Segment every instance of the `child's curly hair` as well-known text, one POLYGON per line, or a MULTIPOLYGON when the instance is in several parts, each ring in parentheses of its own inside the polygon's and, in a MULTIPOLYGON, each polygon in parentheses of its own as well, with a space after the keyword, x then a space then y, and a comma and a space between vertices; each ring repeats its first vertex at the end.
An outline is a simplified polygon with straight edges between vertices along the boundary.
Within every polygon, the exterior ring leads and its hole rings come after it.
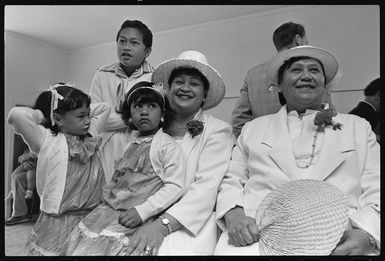
POLYGON ((164 121, 159 124, 163 130, 167 129, 170 125, 175 116, 175 113, 172 109, 168 100, 167 95, 159 93, 156 89, 152 90, 156 84, 152 82, 142 81, 135 84, 129 91, 125 96, 124 100, 120 104, 116 109, 117 113, 121 114, 121 117, 127 126, 134 130, 137 130, 137 127, 130 121, 131 115, 131 111, 130 107, 133 102, 150 103, 157 103, 162 110, 162 114, 164 121), (142 87, 150 87, 148 88, 138 89, 142 87))

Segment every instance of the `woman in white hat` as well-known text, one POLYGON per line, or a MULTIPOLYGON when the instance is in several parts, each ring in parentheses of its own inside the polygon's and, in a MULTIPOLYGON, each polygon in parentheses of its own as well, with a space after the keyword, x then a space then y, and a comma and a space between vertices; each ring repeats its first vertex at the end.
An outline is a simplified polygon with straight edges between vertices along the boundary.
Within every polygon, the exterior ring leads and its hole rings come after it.
POLYGON ((354 115, 337 113, 326 104, 322 104, 322 97, 326 86, 335 76, 338 70, 338 63, 334 55, 326 50, 310 46, 301 46, 279 53, 271 62, 268 69, 268 76, 272 83, 278 87, 280 94, 286 103, 278 113, 254 119, 243 127, 237 146, 233 149, 231 163, 219 190, 216 210, 218 223, 224 232, 219 240, 215 253, 219 255, 250 255, 258 253, 259 228, 255 220, 257 211, 264 196, 279 186, 292 180, 301 179, 314 179, 324 181, 339 188, 343 192, 349 196, 349 221, 341 240, 331 254, 340 255, 360 255, 378 252, 380 245, 380 148, 367 120, 354 115))
POLYGON ((130 241, 129 250, 126 254, 141 255, 212 255, 217 241, 217 228, 214 209, 216 201, 218 188, 230 161, 231 150, 235 143, 230 125, 208 114, 206 110, 214 107, 221 102, 225 94, 225 86, 222 78, 218 72, 208 64, 206 57, 202 53, 195 51, 185 51, 177 58, 166 61, 160 64, 153 73, 152 82, 162 83, 167 92, 171 104, 176 113, 174 121, 166 132, 176 139, 187 156, 185 187, 187 188, 182 198, 152 223, 146 224, 139 228, 130 241))

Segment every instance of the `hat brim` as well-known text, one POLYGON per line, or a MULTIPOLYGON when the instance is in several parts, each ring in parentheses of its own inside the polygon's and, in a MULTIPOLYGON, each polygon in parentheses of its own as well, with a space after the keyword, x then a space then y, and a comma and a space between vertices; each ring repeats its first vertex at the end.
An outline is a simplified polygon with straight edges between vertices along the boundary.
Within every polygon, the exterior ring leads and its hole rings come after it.
POLYGON ((300 46, 278 53, 278 55, 271 60, 268 67, 267 74, 270 84, 278 85, 278 71, 280 67, 284 64, 284 62, 294 57, 304 56, 317 59, 321 62, 324 68, 325 74, 325 85, 329 83, 336 75, 338 70, 338 62, 336 58, 332 53, 327 50, 320 48, 312 46, 300 46))
POLYGON ((189 67, 198 69, 207 79, 209 83, 209 89, 206 96, 204 105, 202 107, 203 110, 207 110, 212 108, 218 105, 223 99, 225 95, 225 85, 223 80, 221 76, 214 68, 207 64, 202 63, 194 60, 175 58, 166 61, 162 63, 157 67, 153 73, 152 78, 152 82, 158 83, 162 83, 165 88, 169 89, 168 81, 171 73, 173 69, 180 67, 189 67))

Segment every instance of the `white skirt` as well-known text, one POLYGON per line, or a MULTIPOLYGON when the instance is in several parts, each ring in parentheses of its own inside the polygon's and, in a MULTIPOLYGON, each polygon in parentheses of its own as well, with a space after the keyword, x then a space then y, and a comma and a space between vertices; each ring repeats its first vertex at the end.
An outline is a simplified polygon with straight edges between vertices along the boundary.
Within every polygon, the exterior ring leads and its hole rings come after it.
POLYGON ((185 255, 213 255, 214 251, 217 241, 217 226, 215 218, 215 212, 213 212, 206 223, 196 236, 192 234, 185 229, 181 229, 177 231, 173 232, 165 238, 161 245, 159 249, 158 255, 161 256, 168 255, 166 256, 185 255))

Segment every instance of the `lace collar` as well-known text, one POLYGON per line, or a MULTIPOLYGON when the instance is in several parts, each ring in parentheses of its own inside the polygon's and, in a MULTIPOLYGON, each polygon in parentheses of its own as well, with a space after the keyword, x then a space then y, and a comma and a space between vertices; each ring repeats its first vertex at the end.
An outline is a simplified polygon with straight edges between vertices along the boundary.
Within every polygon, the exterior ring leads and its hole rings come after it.
POLYGON ((148 143, 151 142, 155 134, 150 135, 146 136, 138 136, 139 132, 137 131, 132 131, 132 136, 131 143, 140 144, 144 142, 148 143))
POLYGON ((69 158, 77 158, 83 164, 87 163, 91 157, 95 154, 99 147, 102 141, 102 139, 100 136, 94 137, 85 136, 84 138, 79 136, 63 133, 65 136, 67 141, 69 154, 69 158))

